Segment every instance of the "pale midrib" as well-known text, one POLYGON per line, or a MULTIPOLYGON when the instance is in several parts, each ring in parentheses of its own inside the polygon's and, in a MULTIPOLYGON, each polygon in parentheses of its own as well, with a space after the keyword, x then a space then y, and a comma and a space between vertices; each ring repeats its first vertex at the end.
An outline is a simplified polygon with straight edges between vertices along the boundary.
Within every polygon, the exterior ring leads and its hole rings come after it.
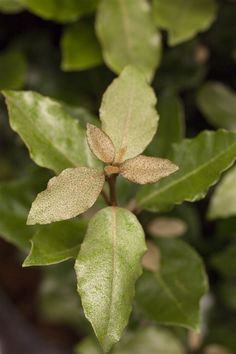
POLYGON ((123 5, 123 0, 118 0, 120 7, 121 16, 123 28, 124 36, 124 38, 127 40, 123 42, 126 43, 127 52, 127 56, 129 60, 132 60, 132 54, 131 47, 132 49, 131 39, 129 33, 129 24, 127 20, 128 17, 126 9, 124 3, 123 5))
MULTIPOLYGON (((58 148, 57 146, 51 144, 51 143, 50 139, 47 138, 44 132, 42 132, 40 128, 37 125, 37 130, 38 130, 41 135, 42 133, 42 135, 48 144, 49 145, 58 153, 62 155, 65 160, 66 160, 75 167, 79 166, 76 163, 68 158, 63 151, 58 148)), ((23 110, 19 105, 14 102, 14 105, 22 112, 23 116, 26 116, 23 110)), ((26 144, 29 148, 30 152, 31 151, 31 147, 26 144)), ((19 134, 21 135, 20 132, 19 134)), ((13 120, 12 118, 11 120, 13 120)))
POLYGON ((203 164, 198 168, 197 168, 193 171, 185 175, 181 178, 172 182, 173 183, 168 184, 164 187, 156 191, 155 191, 151 194, 150 194, 145 198, 140 200, 140 204, 146 203, 147 201, 151 199, 157 195, 159 195, 167 190, 180 183, 197 173, 204 169, 205 167, 209 166, 210 163, 214 162, 220 158, 229 151, 235 146, 236 146, 236 142, 235 144, 233 144, 227 149, 224 152, 217 155, 213 158, 212 158, 203 164))

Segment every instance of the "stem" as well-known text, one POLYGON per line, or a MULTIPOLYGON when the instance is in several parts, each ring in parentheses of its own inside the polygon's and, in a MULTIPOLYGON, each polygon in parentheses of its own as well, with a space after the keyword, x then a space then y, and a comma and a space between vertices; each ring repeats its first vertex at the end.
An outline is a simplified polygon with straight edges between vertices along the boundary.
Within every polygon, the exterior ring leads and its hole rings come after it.
POLYGON ((110 187, 110 205, 115 206, 117 206, 116 188, 116 181, 117 175, 114 174, 112 175, 108 178, 108 182, 110 187))

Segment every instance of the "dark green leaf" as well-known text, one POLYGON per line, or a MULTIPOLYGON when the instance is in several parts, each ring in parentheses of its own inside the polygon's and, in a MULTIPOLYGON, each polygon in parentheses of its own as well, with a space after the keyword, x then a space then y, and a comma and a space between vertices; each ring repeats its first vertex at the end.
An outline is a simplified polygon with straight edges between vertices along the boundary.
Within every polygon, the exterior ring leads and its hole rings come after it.
POLYGON ((227 247, 216 254, 211 258, 211 262, 212 264, 223 276, 228 277, 235 277, 236 275, 236 243, 234 243, 227 246, 227 247))
POLYGON ((26 60, 24 56, 21 52, 11 49, 4 52, 1 52, 0 57, 0 90, 7 89, 19 89, 25 84, 27 65, 26 60))

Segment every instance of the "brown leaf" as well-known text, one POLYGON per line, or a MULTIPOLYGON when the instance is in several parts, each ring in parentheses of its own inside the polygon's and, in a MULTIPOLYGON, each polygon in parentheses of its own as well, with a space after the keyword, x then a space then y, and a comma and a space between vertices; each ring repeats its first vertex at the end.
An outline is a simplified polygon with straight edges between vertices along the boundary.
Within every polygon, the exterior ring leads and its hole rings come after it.
POLYGON ((153 272, 157 272, 160 266, 161 257, 160 252, 158 248, 155 244, 155 243, 151 241, 148 241, 146 242, 147 246, 147 251, 144 255, 142 259, 142 263, 143 267, 153 272))
POLYGON ((149 157, 142 155, 137 156, 137 157, 127 160, 121 164, 120 168, 120 172, 122 176, 126 178, 132 182, 140 184, 154 183, 178 170, 178 167, 170 161, 166 159, 157 158, 153 157, 149 157))
POLYGON ((94 204, 102 189, 105 181, 104 173, 96 170, 85 167, 79 167, 77 168, 69 168, 65 170, 59 175, 51 179, 48 184, 47 189, 37 195, 36 199, 33 203, 28 217, 27 224, 32 225, 37 223, 42 224, 47 224, 53 222, 72 218, 84 212, 94 204))
POLYGON ((87 126, 87 138, 88 144, 91 150, 98 159, 108 164, 112 163, 115 155, 115 149, 113 144, 110 138, 100 129, 93 125, 88 123, 87 126))
POLYGON ((182 220, 177 218, 171 217, 159 217, 154 219, 147 225, 147 229, 150 234, 154 236, 161 237, 177 237, 182 235, 186 232, 187 228, 187 227, 186 223, 182 220))

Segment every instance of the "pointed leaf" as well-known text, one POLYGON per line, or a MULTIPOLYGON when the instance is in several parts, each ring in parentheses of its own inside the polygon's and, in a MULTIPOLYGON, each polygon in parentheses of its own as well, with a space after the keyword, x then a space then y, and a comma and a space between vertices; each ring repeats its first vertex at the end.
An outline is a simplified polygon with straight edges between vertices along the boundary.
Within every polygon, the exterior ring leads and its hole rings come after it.
POLYGON ((138 205, 142 208, 154 211, 161 210, 165 210, 176 204, 182 203, 184 201, 194 201, 203 198, 207 192, 208 188, 216 183, 222 172, 230 167, 236 158, 236 133, 220 130, 216 132, 204 131, 195 138, 184 140, 178 144, 174 144, 172 153, 169 159, 179 166, 179 171, 156 184, 142 187, 137 197, 138 205))
POLYGON ((61 172, 64 168, 82 166, 96 167, 98 163, 88 147, 86 139, 86 131, 80 127, 79 122, 72 118, 67 112, 67 107, 52 99, 33 92, 4 91, 9 112, 11 128, 18 133, 29 149, 31 157, 38 165, 52 169, 57 173, 61 172))
POLYGON ((124 69, 119 78, 115 79, 105 92, 100 110, 100 116, 102 123, 102 129, 111 139, 115 147, 116 153, 115 161, 120 162, 138 155, 143 152, 152 139, 156 131, 159 118, 155 108, 156 98, 153 90, 146 82, 144 76, 136 69, 132 67, 128 67, 124 69))
POLYGON ((87 124, 87 140, 90 148, 97 158, 104 162, 108 164, 112 163, 115 155, 115 149, 113 144, 111 140, 102 130, 91 124, 87 124))
POLYGON ((162 159, 153 157, 149 157, 142 155, 140 155, 132 159, 127 160, 121 164, 120 169, 120 173, 122 176, 135 183, 141 184, 154 183, 178 170, 178 167, 170 161, 166 159, 162 159))
POLYGON ((65 169, 61 174, 56 177, 53 177, 48 183, 47 189, 39 194, 33 203, 28 217, 27 224, 32 225, 37 223, 42 224, 47 224, 53 222, 72 218, 82 213, 91 207, 97 199, 103 187, 105 180, 104 174, 94 169, 83 167, 65 169))
POLYGON ((134 295, 134 286, 137 279, 141 273, 141 259, 146 249, 143 230, 135 216, 127 210, 115 207, 108 207, 98 212, 90 221, 86 235, 78 256, 75 267, 77 275, 78 287, 86 317, 90 321, 97 336, 106 354, 114 343, 118 341, 124 329, 127 324, 131 309, 132 300, 134 295))
POLYGON ((80 246, 86 231, 87 226, 87 222, 84 220, 71 220, 69 221, 64 221, 45 226, 40 228, 34 235, 31 241, 32 246, 30 252, 28 256, 24 261, 23 266, 30 266, 49 265, 58 263, 67 260, 71 258, 76 258, 78 254, 80 246))
POLYGON ((210 26, 214 20, 216 16, 217 12, 217 5, 215 0, 193 0, 186 2, 182 0, 169 0, 165 1, 161 0, 154 0, 154 17, 157 25, 161 28, 167 30, 169 35, 168 39, 170 45, 175 45, 190 39, 195 36, 198 32, 206 30, 210 26))
POLYGON ((127 65, 134 65, 142 69, 149 79, 153 77, 155 70, 160 63, 161 53, 161 38, 159 33, 155 27, 151 12, 151 8, 147 0, 133 0, 129 1, 123 0, 115 0, 111 1, 103 0, 98 8, 96 26, 97 34, 100 40, 103 50, 104 60, 111 69, 119 74, 127 65))
POLYGON ((149 319, 157 321, 158 323, 176 325, 194 329, 199 329, 200 323, 200 310, 199 302, 202 296, 207 292, 208 288, 207 278, 202 261, 196 252, 186 243, 179 239, 159 239, 154 241, 160 251, 161 258, 160 266, 156 273, 145 271, 140 279, 136 288, 137 295, 136 297, 139 304, 144 313, 149 319))

